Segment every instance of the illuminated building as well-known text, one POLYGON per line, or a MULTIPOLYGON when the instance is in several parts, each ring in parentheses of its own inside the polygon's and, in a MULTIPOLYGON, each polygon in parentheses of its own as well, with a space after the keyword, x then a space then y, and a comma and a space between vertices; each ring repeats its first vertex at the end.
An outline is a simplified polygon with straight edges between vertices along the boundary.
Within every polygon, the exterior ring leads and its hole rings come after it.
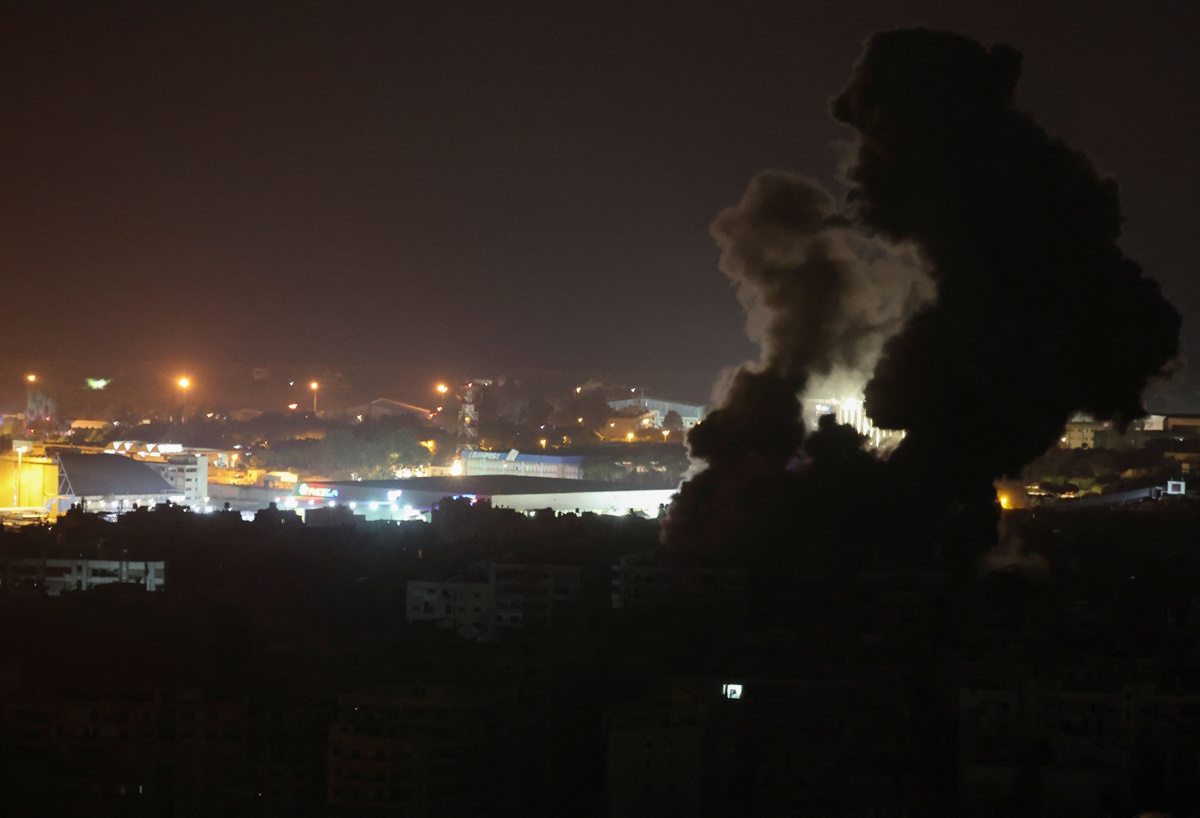
POLYGON ((63 504, 82 504, 86 510, 115 512, 165 502, 175 494, 175 489, 148 465, 127 457, 111 454, 60 453, 58 457, 59 468, 58 494, 63 504))
POLYGON ((647 411, 642 413, 634 415, 612 417, 608 419, 600 430, 601 437, 606 441, 617 441, 628 442, 640 435, 654 429, 654 416, 652 412, 647 411))
POLYGON ((184 505, 197 509, 202 509, 208 505, 208 458, 202 454, 179 454, 171 456, 162 462, 147 462, 147 464, 162 476, 173 488, 172 501, 184 505))
MULTIPOLYGON (((362 481, 310 481, 298 483, 291 496, 273 498, 281 508, 293 509, 303 514, 309 509, 345 504, 367 520, 431 519, 432 512, 444 498, 465 498, 473 502, 487 499, 494 508, 511 509, 525 514, 547 509, 558 512, 622 515, 634 513, 656 518, 661 508, 671 502, 675 489, 623 489, 606 482, 499 474, 489 475, 362 481)), ((241 485, 222 488, 242 490, 241 485)))
POLYGON ((350 407, 343 413, 349 418, 361 420, 395 417, 409 417, 424 420, 428 419, 434 410, 385 398, 378 398, 367 403, 350 407))
POLYGON ((859 434, 866 438, 869 446, 877 447, 897 437, 903 438, 905 433, 878 428, 866 413, 864 401, 860 399, 848 398, 805 398, 802 402, 802 409, 807 428, 811 431, 817 430, 820 418, 826 415, 834 415, 839 424, 851 426, 859 434))
POLYGON ((651 413, 651 426, 661 427, 670 412, 674 412, 680 416, 683 429, 689 429, 701 421, 706 416, 706 407, 702 405, 691 404, 643 397, 609 401, 608 405, 615 410, 642 408, 651 413))
POLYGON ((174 488, 170 501, 200 510, 208 506, 208 475, 210 460, 219 468, 232 468, 238 457, 238 452, 191 448, 175 443, 147 443, 135 441, 115 441, 105 450, 107 454, 117 454, 132 458, 149 466, 174 488))
POLYGON ((535 454, 526 454, 514 449, 506 453, 502 452, 464 450, 461 454, 462 474, 467 476, 476 475, 508 475, 570 479, 581 479, 585 458, 581 456, 566 456, 535 454))
POLYGON ((23 441, 13 441, 14 451, 0 456, 0 508, 26 512, 51 514, 56 512, 56 502, 58 495, 58 465, 54 459, 33 454, 32 447, 22 448, 23 441))
POLYGON ((1066 425, 1060 443, 1060 448, 1077 449, 1092 449, 1097 447, 1097 432, 1103 440, 1103 433, 1111 427, 1109 423, 1096 421, 1090 416, 1083 414, 1077 414, 1072 416, 1066 425))

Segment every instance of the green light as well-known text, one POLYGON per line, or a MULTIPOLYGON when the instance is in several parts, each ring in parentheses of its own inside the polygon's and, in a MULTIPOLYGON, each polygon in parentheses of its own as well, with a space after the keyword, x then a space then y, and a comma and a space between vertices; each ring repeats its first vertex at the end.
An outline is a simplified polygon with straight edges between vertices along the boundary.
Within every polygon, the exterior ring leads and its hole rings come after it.
POLYGON ((86 381, 88 388, 94 390, 102 390, 106 388, 112 380, 108 379, 102 379, 87 378, 86 381))

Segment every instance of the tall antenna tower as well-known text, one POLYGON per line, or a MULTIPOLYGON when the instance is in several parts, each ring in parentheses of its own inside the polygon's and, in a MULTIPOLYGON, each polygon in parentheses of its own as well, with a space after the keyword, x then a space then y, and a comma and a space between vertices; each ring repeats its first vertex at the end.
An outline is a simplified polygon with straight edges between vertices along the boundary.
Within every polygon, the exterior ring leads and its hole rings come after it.
POLYGON ((461 386, 461 398, 459 414, 460 427, 459 431, 460 449, 473 450, 477 448, 478 432, 478 411, 475 404, 476 392, 474 381, 461 386))

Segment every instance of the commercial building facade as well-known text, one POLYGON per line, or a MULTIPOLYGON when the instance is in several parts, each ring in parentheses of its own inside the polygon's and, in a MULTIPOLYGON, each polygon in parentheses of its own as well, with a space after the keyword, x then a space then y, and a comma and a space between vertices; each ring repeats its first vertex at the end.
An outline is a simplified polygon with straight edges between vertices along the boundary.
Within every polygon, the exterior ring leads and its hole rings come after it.
POLYGON ((199 510, 205 508, 209 503, 208 480, 208 457, 203 454, 176 454, 160 462, 147 462, 175 491, 171 499, 176 502, 199 510))
POLYGON ((507 475, 582 480, 585 460, 583 456, 566 456, 522 453, 514 449, 507 452, 464 450, 460 455, 463 476, 496 475, 507 475))
POLYGON ((610 515, 640 514, 655 518, 672 500, 675 489, 623 489, 610 483, 572 479, 502 475, 453 476, 369 481, 311 481, 297 483, 294 493, 273 498, 279 507, 298 511, 302 514, 311 509, 345 505, 366 520, 430 520, 432 512, 446 498, 461 498, 471 502, 488 501, 495 508, 511 509, 523 513, 548 510, 558 513, 592 513, 610 515))

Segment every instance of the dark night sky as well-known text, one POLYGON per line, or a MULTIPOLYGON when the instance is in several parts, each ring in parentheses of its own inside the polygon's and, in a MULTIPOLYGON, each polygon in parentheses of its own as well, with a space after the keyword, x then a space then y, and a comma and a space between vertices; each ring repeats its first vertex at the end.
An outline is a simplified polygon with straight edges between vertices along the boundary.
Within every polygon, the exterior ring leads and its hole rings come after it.
POLYGON ((5 12, 0 29, 0 266, 9 284, 4 355, 175 359, 409 361, 453 366, 711 371, 756 355, 706 229, 717 211, 737 201, 751 176, 766 167, 796 170, 833 184, 849 132, 831 121, 826 101, 846 83, 865 37, 874 30, 924 23, 1014 45, 1026 54, 1020 100, 1049 131, 1085 151, 1121 182, 1128 225, 1124 244, 1185 314, 1185 335, 1200 307, 1200 163, 1198 12, 1190 2, 975 3, 844 0, 782 4, 596 4, 588 11, 567 3, 265 3, 29 4, 5 12))

